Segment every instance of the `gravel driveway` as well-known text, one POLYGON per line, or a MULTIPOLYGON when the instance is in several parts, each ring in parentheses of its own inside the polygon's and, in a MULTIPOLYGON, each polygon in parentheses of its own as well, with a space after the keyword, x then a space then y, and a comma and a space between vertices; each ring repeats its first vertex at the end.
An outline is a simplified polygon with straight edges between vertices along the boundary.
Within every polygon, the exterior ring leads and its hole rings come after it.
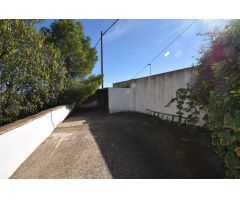
POLYGON ((167 123, 153 117, 144 114, 127 112, 123 113, 109 114, 95 110, 74 113, 70 116, 61 124, 52 133, 15 172, 11 178, 223 178, 223 170, 217 156, 208 146, 203 140, 200 132, 191 132, 186 128, 167 123))

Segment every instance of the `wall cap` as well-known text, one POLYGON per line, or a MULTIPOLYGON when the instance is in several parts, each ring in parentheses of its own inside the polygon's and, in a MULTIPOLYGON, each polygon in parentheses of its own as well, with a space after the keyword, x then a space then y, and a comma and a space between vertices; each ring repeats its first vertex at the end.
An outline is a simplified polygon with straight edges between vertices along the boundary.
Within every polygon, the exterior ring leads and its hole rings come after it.
POLYGON ((24 125, 28 123, 45 115, 46 115, 51 112, 62 108, 67 107, 71 108, 71 105, 61 105, 59 106, 58 106, 45 110, 33 115, 27 117, 5 125, 0 127, 0 135, 1 135, 10 131, 24 125))

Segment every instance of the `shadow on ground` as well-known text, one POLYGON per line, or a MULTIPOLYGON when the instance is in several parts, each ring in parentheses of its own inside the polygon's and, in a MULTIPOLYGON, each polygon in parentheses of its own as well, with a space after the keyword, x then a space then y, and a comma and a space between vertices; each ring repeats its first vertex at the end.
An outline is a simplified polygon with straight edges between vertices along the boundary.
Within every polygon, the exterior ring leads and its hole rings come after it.
POLYGON ((108 114, 101 111, 75 111, 67 120, 67 122, 72 122, 84 119, 90 130, 99 148, 107 166, 110 171, 113 178, 223 178, 224 175, 222 166, 217 155, 211 149, 204 140, 202 135, 207 134, 200 131, 191 131, 184 127, 180 127, 174 124, 168 123, 147 115, 139 113, 128 112, 112 114, 108 114))

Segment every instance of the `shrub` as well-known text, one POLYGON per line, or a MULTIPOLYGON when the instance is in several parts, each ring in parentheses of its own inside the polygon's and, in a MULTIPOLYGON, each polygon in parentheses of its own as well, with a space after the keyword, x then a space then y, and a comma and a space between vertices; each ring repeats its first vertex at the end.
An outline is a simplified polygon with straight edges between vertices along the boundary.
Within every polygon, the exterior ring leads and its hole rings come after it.
POLYGON ((206 34, 209 39, 209 44, 202 49, 196 67, 197 72, 193 83, 188 85, 186 88, 179 89, 176 96, 170 103, 177 102, 179 111, 180 113, 184 112, 189 114, 189 119, 198 118, 199 112, 193 112, 199 109, 203 110, 207 113, 204 118, 206 121, 206 128, 211 131, 212 140, 212 144, 216 152, 222 157, 226 170, 226 176, 230 178, 240 178, 240 20, 232 20, 224 29, 223 31, 216 30, 215 32, 206 34), (187 103, 191 102, 190 105, 187 103))

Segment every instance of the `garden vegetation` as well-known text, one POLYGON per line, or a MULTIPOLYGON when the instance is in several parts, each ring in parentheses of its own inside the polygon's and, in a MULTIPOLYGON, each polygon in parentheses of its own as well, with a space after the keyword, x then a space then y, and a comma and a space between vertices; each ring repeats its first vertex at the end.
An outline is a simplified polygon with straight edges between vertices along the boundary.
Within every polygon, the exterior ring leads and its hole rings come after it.
POLYGON ((36 25, 42 21, 38 20, 0 20, 0 126, 14 121, 18 119, 38 112, 44 109, 52 107, 61 104, 65 104, 84 101, 88 96, 94 93, 101 83, 101 77, 92 75, 92 70, 97 60, 97 54, 95 49, 90 46, 90 38, 85 36, 81 23, 75 20, 57 20, 52 23, 49 28, 44 28, 37 30, 36 25))
POLYGON ((174 102, 177 104, 178 111, 177 114, 181 116, 186 113, 190 124, 196 124, 199 120, 200 109, 206 113, 203 119, 206 121, 205 127, 210 131, 212 140, 211 141, 215 151, 219 154, 223 161, 226 171, 226 177, 231 178, 240 178, 240 20, 233 20, 221 31, 217 29, 211 33, 206 33, 205 35, 208 41, 200 50, 200 56, 195 66, 196 70, 196 74, 192 83, 187 85, 187 87, 179 89, 176 93, 176 97, 170 101, 169 105, 174 102))

